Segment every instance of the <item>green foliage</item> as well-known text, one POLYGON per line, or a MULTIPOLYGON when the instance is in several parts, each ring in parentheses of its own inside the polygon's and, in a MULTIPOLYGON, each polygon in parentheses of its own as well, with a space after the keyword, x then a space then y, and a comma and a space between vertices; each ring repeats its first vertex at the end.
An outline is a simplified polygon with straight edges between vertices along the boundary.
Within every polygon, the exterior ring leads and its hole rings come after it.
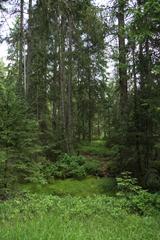
POLYGON ((84 165, 85 161, 85 159, 81 156, 69 156, 68 154, 64 154, 63 156, 62 154, 55 164, 55 169, 53 173, 53 176, 58 177, 66 178, 67 177, 82 177, 86 176, 86 173, 84 165))
POLYGON ((66 240, 74 239, 78 240, 87 239, 103 240, 107 239, 116 240, 114 239, 125 240, 131 239, 133 240, 142 239, 151 240, 149 239, 159 240, 160 235, 158 218, 159 214, 157 211, 157 216, 141 216, 131 215, 122 209, 122 204, 118 199, 110 197, 101 196, 87 197, 85 198, 68 196, 63 198, 49 195, 48 196, 32 195, 25 194, 24 198, 20 198, 0 203, 0 238, 3 240, 10 240, 15 239, 19 240, 24 239, 36 240, 40 239, 44 240, 61 239, 68 239, 66 240))
MULTIPOLYGON (((51 178, 83 178, 89 175, 100 175, 101 169, 104 175, 108 173, 116 175, 123 169, 127 169, 145 177, 146 186, 151 190, 159 190, 160 184, 159 142, 160 102, 159 94, 160 90, 159 77, 160 70, 159 63, 159 24, 160 5, 159 0, 136 1, 133 5, 123 1, 110 1, 114 3, 107 11, 103 12, 103 7, 97 8, 91 0, 71 1, 40 1, 36 0, 33 8, 30 3, 27 18, 24 22, 29 22, 23 30, 24 21, 18 16, 8 39, 10 64, 7 68, 8 74, 4 65, 0 60, 0 189, 11 187, 18 181, 23 182, 44 183, 51 178), (79 144, 78 151, 87 157, 64 155, 57 160, 58 154, 62 152, 72 153, 74 146, 73 135, 77 144, 88 139, 89 143, 83 142, 79 144), (107 56, 113 56, 117 69, 111 74, 107 74, 107 56), (24 86, 26 81, 26 96, 18 96, 16 90, 18 85, 24 86), (113 47, 112 43, 116 36, 119 40, 119 44, 113 47), (98 137, 103 138, 107 141, 90 141, 98 137), (48 161, 41 156, 42 150, 48 161), (23 98, 29 103, 28 108, 23 98), (30 115, 29 110, 35 117, 30 115), (25 55, 27 55, 25 66, 25 55), (106 53, 111 50, 111 54, 106 53), (24 58, 24 63, 20 62, 24 58), (20 70, 24 70, 22 75, 20 70), (109 44, 105 43, 109 40, 109 44)), ((143 197, 148 194, 136 185, 136 180, 128 177, 118 182, 126 196, 143 197)), ((135 204, 139 211, 143 211, 142 207, 135 204)), ((15 2, 13 7, 17 14, 17 7, 15 2)))
POLYGON ((118 190, 117 196, 121 197, 122 199, 122 204, 125 209, 132 213, 145 214, 151 214, 155 209, 160 210, 159 197, 159 195, 150 193, 146 190, 145 190, 140 186, 137 183, 137 179, 132 177, 130 172, 125 172, 120 175, 122 176, 117 178, 118 190))
POLYGON ((96 194, 104 194, 111 195, 111 196, 115 193, 116 187, 116 183, 114 179, 110 178, 104 178, 89 177, 79 180, 71 179, 59 180, 55 180, 51 179, 49 184, 43 184, 45 185, 39 184, 30 183, 24 184, 19 184, 16 188, 20 191, 28 191, 31 193, 46 194, 44 195, 49 194, 61 196, 71 195, 72 196, 84 196, 84 197, 88 196, 92 196, 96 194))
POLYGON ((100 165, 100 161, 99 161, 95 159, 89 159, 87 160, 86 160, 84 165, 87 175, 99 175, 99 174, 101 171, 100 165))
POLYGON ((129 172, 125 172, 121 174, 121 177, 117 177, 117 179, 118 189, 122 191, 119 192, 119 194, 121 193, 125 195, 126 196, 128 196, 128 194, 133 194, 139 192, 140 189, 142 189, 141 187, 137 185, 137 179, 132 177, 131 178, 131 173, 129 172))
POLYGON ((67 154, 63 154, 65 155, 61 155, 54 165, 54 166, 51 167, 51 175, 55 177, 62 178, 72 177, 75 178, 82 178, 86 176, 88 174, 93 174, 95 175, 97 173, 100 166, 99 162, 95 160, 89 159, 91 160, 88 160, 82 156, 75 156, 73 155, 71 156, 67 154))
POLYGON ((79 151, 83 153, 88 153, 92 155, 105 156, 109 154, 110 154, 110 149, 108 149, 105 145, 105 141, 99 140, 95 141, 90 142, 92 143, 84 142, 83 142, 79 145, 78 150, 79 151))
POLYGON ((0 83, 0 114, 1 112, 0 121, 0 174, 1 172, 0 178, 1 188, 11 188, 12 184, 18 181, 26 181, 30 177, 36 176, 39 171, 40 173, 39 161, 42 150, 40 145, 39 136, 38 124, 28 112, 28 109, 24 101, 16 94, 14 81, 10 81, 6 76, 0 83))

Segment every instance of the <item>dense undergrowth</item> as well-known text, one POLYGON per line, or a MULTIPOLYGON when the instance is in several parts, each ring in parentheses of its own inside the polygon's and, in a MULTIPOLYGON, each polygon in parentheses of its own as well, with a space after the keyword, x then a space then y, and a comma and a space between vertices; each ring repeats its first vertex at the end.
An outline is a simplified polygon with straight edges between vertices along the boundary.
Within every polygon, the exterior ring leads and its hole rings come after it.
POLYGON ((101 168, 100 161, 107 161, 107 152, 100 155, 98 153, 103 146, 102 142, 89 144, 87 152, 81 149, 82 156, 70 156, 66 154, 61 156, 49 173, 47 181, 41 182, 37 182, 23 183, 15 185, 15 192, 8 201, 0 201, 0 240, 51 240, 55 239, 60 240, 103 240, 107 239, 112 240, 118 239, 119 240, 145 240, 160 240, 160 235, 159 225, 160 223, 160 194, 152 194, 142 188, 138 184, 136 179, 132 177, 132 174, 128 172, 123 173, 117 179, 108 177, 88 176, 97 174, 97 165, 101 168), (89 159, 84 155, 89 152, 89 159))
POLYGON ((69 180, 58 181, 58 185, 57 189, 63 189, 63 196, 57 196, 52 191, 52 195, 39 189, 34 195, 30 189, 24 189, 20 196, 0 203, 0 240, 23 240, 21 239, 30 240, 49 240, 53 239, 72 240, 92 239, 99 240, 108 239, 113 240, 117 239, 122 240, 126 240, 130 239, 135 240, 142 240, 146 239, 159 240, 160 236, 159 223, 160 225, 160 196, 157 194, 152 194, 144 190, 136 184, 136 179, 130 177, 130 173, 125 173, 117 179, 117 191, 111 196, 97 192, 98 186, 104 186, 105 181, 98 182, 98 179, 87 179, 88 183, 88 188, 85 182, 86 180, 81 181, 69 180), (84 186, 83 192, 80 191, 80 186, 75 192, 75 190, 79 183, 82 189, 84 186), (65 192, 66 185, 71 190, 65 192), (92 191, 89 191, 89 186, 93 185, 92 191), (85 190, 88 194, 84 194, 85 190), (96 180, 98 183, 96 186, 96 180))
POLYGON ((1 225, 0 232, 0 240, 12 240, 14 239, 19 240, 23 239, 38 240, 61 239, 66 240, 92 239, 99 240, 108 239, 113 240, 118 239, 122 240, 133 239, 149 239, 157 240, 160 238, 159 223, 159 214, 158 209, 156 209, 152 206, 148 204, 148 207, 143 215, 140 215, 136 212, 133 213, 130 208, 126 205, 126 200, 123 198, 118 199, 118 198, 99 195, 85 197, 76 197, 66 196, 62 198, 57 196, 33 194, 25 194, 24 198, 19 198, 1 203, 0 206, 1 225))
POLYGON ((100 162, 95 159, 90 159, 90 161, 89 161, 84 157, 80 155, 78 156, 74 155, 62 154, 64 155, 60 155, 56 162, 51 166, 49 166, 50 176, 52 177, 65 179, 66 178, 72 177, 75 178, 82 178, 88 175, 98 175, 100 171, 100 162))

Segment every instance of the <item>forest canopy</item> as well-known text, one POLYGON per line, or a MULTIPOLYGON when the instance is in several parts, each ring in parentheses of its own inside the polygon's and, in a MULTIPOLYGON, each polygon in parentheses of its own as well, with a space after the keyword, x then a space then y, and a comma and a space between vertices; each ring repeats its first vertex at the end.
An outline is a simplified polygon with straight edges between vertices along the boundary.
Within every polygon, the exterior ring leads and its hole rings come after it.
POLYGON ((126 171, 132 172, 142 186, 154 191, 160 190, 160 73, 160 39, 159 35, 160 27, 160 4, 158 0, 135 1, 125 0, 108 1, 103 5, 97 5, 90 0, 72 1, 56 0, 16 1, 4 0, 0 2, 1 20, 1 40, 6 42, 8 47, 7 63, 0 61, 0 191, 3 196, 17 183, 36 182, 46 182, 53 177, 57 178, 80 177, 88 175, 111 176, 115 177, 126 171), (97 161, 88 164, 83 156, 88 144, 92 145, 94 154, 98 152, 102 157, 102 170, 97 161), (98 141, 104 142, 98 149, 92 143, 98 141), (6 35, 3 31, 5 26, 10 27, 6 35), (12 16, 12 25, 8 19, 7 15, 12 16))

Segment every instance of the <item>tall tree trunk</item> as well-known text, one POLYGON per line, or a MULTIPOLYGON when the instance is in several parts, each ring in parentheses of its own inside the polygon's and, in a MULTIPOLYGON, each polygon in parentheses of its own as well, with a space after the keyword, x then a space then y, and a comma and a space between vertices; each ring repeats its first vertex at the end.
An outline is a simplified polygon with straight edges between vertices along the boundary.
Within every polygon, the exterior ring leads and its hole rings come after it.
MULTIPOLYGON (((139 100, 140 104, 139 111, 139 128, 140 136, 141 158, 141 166, 142 174, 144 175, 149 167, 149 163, 152 159, 153 147, 152 125, 153 125, 152 121, 152 117, 150 113, 150 102, 148 101, 151 97, 152 88, 151 87, 151 59, 149 47, 149 40, 147 36, 144 41, 139 43, 139 63, 138 68, 140 77, 140 91, 139 100)), ((139 0, 137 1, 139 8, 144 2, 140 0, 139 0)), ((147 17, 145 17, 143 21, 147 22, 147 17)))
POLYGON ((88 139, 91 143, 92 137, 92 113, 93 109, 91 107, 92 104, 91 103, 92 99, 91 98, 92 93, 91 95, 91 78, 90 69, 87 70, 89 71, 88 78, 89 83, 88 86, 88 104, 89 102, 88 107, 88 139))
POLYGON ((60 17, 59 30, 60 28, 59 35, 59 64, 60 82, 60 90, 61 114, 61 125, 62 131, 61 129, 63 141, 63 149, 64 151, 69 152, 68 139, 67 135, 67 131, 66 126, 67 126, 66 121, 65 101, 65 67, 64 63, 65 53, 65 39, 63 26, 64 22, 64 18, 60 13, 60 17))
POLYGON ((153 147, 153 142, 152 144, 153 139, 152 128, 153 124, 152 120, 152 116, 150 113, 150 102, 148 102, 148 99, 151 98, 152 94, 151 96, 152 89, 151 84, 152 79, 151 78, 151 60, 149 46, 149 41, 147 38, 145 44, 146 63, 146 101, 148 104, 148 106, 146 114, 146 134, 145 132, 146 138, 146 145, 145 162, 145 168, 147 169, 149 168, 149 164, 152 159, 153 147))
POLYGON ((70 16, 69 19, 69 69, 68 67, 69 71, 67 85, 67 109, 68 117, 67 126, 68 144, 70 154, 72 151, 73 153, 73 129, 72 112, 72 86, 73 68, 72 50, 72 20, 70 16))
POLYGON ((23 87, 24 83, 23 74, 23 58, 24 42, 24 31, 23 26, 24 16, 23 12, 24 8, 24 0, 21 0, 20 3, 20 25, 19 42, 19 76, 18 89, 19 93, 23 95, 23 87))
POLYGON ((139 100, 137 85, 137 80, 136 67, 135 50, 136 46, 134 41, 133 43, 132 48, 132 54, 133 74, 134 92, 134 115, 135 133, 135 144, 136 152, 135 150, 136 165, 135 167, 137 176, 139 176, 141 174, 142 170, 141 161, 140 144, 139 131, 140 131, 139 126, 139 100))
POLYGON ((87 40, 87 49, 88 47, 87 51, 88 57, 87 55, 88 61, 88 65, 86 71, 87 71, 88 87, 88 117, 87 115, 88 119, 88 141, 91 142, 92 138, 92 118, 93 114, 92 103, 92 81, 91 66, 90 52, 89 48, 90 50, 89 37, 87 40))
POLYGON ((119 79, 120 97, 120 110, 121 120, 125 125, 126 123, 127 119, 127 68, 126 55, 125 36, 125 14, 126 0, 119 0, 118 3, 118 30, 119 48, 119 79))
POLYGON ((29 96, 31 84, 31 71, 32 73, 31 68, 32 61, 31 63, 32 55, 32 0, 29 0, 28 13, 29 18, 28 21, 28 28, 27 45, 27 61, 26 65, 27 63, 26 74, 26 92, 27 98, 31 97, 29 96))
MULTIPOLYGON (((118 30, 119 50, 119 85, 120 101, 119 99, 120 107, 120 113, 119 138, 119 142, 121 146, 120 153, 120 161, 124 161, 126 157, 128 149, 127 148, 127 137, 128 113, 128 109, 127 82, 127 67, 126 54, 125 35, 125 14, 126 0, 118 0, 118 30)), ((121 164, 122 167, 125 164, 121 164)), ((120 170, 123 171, 123 169, 120 170)))

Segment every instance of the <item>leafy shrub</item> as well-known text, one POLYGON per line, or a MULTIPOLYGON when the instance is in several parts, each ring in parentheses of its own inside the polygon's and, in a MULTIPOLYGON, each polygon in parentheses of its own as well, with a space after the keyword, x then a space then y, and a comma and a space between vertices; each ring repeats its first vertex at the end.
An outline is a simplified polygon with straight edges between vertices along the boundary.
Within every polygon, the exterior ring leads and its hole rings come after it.
POLYGON ((96 174, 96 173, 99 168, 99 162, 95 160, 88 160, 82 156, 71 156, 67 154, 63 154, 65 155, 61 155, 57 161, 52 169, 52 174, 54 177, 63 178, 73 177, 74 178, 82 178, 86 176, 88 174, 96 174))
POLYGON ((43 215, 50 212, 63 214, 65 216, 85 216, 104 215, 107 213, 115 217, 119 216, 119 217, 123 215, 123 211, 120 204, 115 198, 111 197, 107 197, 104 195, 96 195, 92 197, 88 196, 84 198, 80 197, 76 197, 66 196, 62 198, 57 196, 47 195, 31 194, 25 193, 23 197, 22 196, 14 199, 3 202, 0 202, 0 222, 10 221, 20 217, 22 221, 23 220, 31 219, 37 216, 43 215))
POLYGON ((132 177, 130 172, 125 172, 121 174, 121 177, 117 178, 118 190, 117 196, 121 197, 122 199, 122 204, 124 208, 133 213, 137 213, 141 215, 144 214, 148 214, 153 211, 156 207, 159 211, 160 210, 159 199, 160 201, 159 195, 150 193, 146 190, 145 190, 140 186, 137 183, 137 179, 132 177))
MULTIPOLYGON (((94 215, 100 216, 104 215, 111 216, 117 219, 117 217, 121 219, 125 218, 128 213, 127 212, 128 204, 124 209, 124 205, 126 202, 122 199, 117 198, 113 197, 108 197, 104 195, 98 195, 82 197, 75 197, 69 196, 61 197, 49 195, 31 194, 25 193, 23 196, 15 198, 15 199, 3 202, 0 202, 0 223, 2 222, 11 221, 15 219, 21 219, 21 221, 25 220, 32 219, 36 216, 42 216, 47 213, 51 213, 59 215, 60 214, 65 217, 84 216, 96 216, 94 215)), ((158 211, 155 212, 158 214, 158 211)))
POLYGON ((159 214, 157 211, 157 216, 143 216, 139 217, 132 214, 128 214, 122 207, 122 203, 118 198, 102 196, 82 197, 73 197, 69 196, 65 197, 60 197, 48 195, 27 195, 22 198, 18 198, 13 200, 0 203, 0 233, 1 239, 9 240, 10 239, 28 239, 33 240, 60 239, 97 239, 101 240, 108 239, 113 240, 117 239, 121 240, 134 239, 144 239, 149 240, 151 239, 158 240, 160 235, 158 218, 159 214))
POLYGON ((101 172, 100 166, 100 162, 94 159, 90 160, 89 160, 85 162, 85 166, 84 164, 87 174, 93 175, 98 174, 99 174, 100 170, 101 172))
POLYGON ((86 176, 86 172, 84 167, 85 159, 81 156, 70 156, 67 154, 63 154, 65 155, 61 155, 59 159, 57 161, 55 165, 55 170, 53 174, 55 175, 53 176, 66 178, 69 177, 82 177, 86 176))

